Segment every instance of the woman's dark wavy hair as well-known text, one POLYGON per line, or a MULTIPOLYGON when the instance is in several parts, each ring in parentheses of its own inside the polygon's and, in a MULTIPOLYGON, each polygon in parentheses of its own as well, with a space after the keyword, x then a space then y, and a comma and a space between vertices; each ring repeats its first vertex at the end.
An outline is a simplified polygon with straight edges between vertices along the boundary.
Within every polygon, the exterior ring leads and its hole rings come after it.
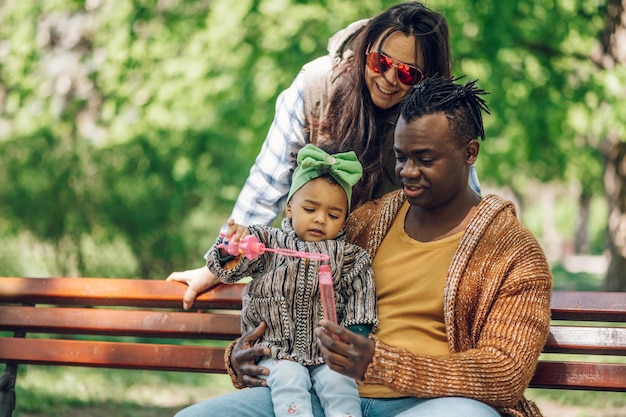
POLYGON ((376 108, 371 99, 365 80, 366 51, 369 45, 374 45, 380 38, 379 50, 390 35, 397 32, 415 37, 416 62, 420 62, 417 58, 417 53, 421 50, 424 66, 423 70, 425 76, 440 75, 447 77, 451 75, 451 69, 448 25, 444 16, 431 10, 419 2, 410 2, 394 6, 371 20, 367 24, 355 38, 352 47, 354 56, 343 65, 333 83, 333 91, 330 98, 324 128, 325 136, 341 143, 342 148, 354 150, 359 157, 363 166, 364 175, 353 191, 353 207, 360 205, 369 199, 375 186, 384 174, 384 167, 393 160, 392 144, 393 136, 388 132, 395 127, 389 120, 395 120, 392 114, 397 114, 398 105, 386 110, 376 108))
POLYGON ((480 138, 484 140, 485 136, 482 113, 491 114, 488 106, 481 96, 489 93, 476 86, 477 79, 463 84, 457 83, 462 77, 455 78, 433 77, 425 80, 411 89, 400 108, 400 116, 407 122, 429 114, 442 113, 446 115, 451 129, 457 139, 459 145, 464 145, 472 140, 480 138))

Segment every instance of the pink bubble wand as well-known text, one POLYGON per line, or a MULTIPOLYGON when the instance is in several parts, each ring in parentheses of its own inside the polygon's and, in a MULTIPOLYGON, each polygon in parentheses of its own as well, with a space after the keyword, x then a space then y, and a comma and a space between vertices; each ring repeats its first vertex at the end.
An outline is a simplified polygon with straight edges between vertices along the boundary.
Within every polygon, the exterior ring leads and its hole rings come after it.
MULTIPOLYGON (((242 255, 249 259, 254 260, 260 255, 266 252, 270 252, 279 254, 285 256, 304 258, 312 260, 327 261, 331 258, 329 256, 321 253, 311 252, 306 252, 280 248, 268 248, 253 235, 247 235, 236 245, 229 244, 228 242, 223 242, 216 247, 221 248, 231 255, 236 256, 242 255)), ((225 237, 224 232, 219 235, 225 237)))
MULTIPOLYGON (((327 261, 330 259, 329 255, 315 252, 306 252, 280 248, 268 248, 253 235, 246 235, 238 244, 234 245, 224 241, 216 246, 223 249, 231 255, 236 256, 242 255, 249 259, 253 260, 263 253, 268 252, 279 254, 284 256, 297 257, 312 260, 327 261)), ((320 265, 319 274, 319 280, 320 292, 323 309, 323 313, 324 319, 337 323, 333 284, 329 266, 325 265, 320 265)), ((225 237, 224 232, 219 235, 225 237)))

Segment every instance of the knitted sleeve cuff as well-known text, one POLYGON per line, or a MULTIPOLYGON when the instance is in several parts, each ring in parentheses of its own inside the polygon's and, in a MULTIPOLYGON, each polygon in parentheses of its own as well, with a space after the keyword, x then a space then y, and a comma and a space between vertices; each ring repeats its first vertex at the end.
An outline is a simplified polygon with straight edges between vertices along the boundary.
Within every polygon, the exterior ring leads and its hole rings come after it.
POLYGON ((400 355, 398 351, 392 347, 384 344, 372 335, 371 337, 375 342, 375 348, 374 355, 367 369, 362 382, 360 383, 371 384, 375 384, 387 386, 394 380, 404 377, 401 369, 399 369, 398 364, 400 360, 400 355))
POLYGON ((236 340, 232 341, 226 349, 224 353, 224 359, 225 367, 233 385, 235 388, 240 389, 246 388, 246 386, 235 372, 231 365, 230 361, 230 357, 235 346, 238 340, 237 338, 236 340))

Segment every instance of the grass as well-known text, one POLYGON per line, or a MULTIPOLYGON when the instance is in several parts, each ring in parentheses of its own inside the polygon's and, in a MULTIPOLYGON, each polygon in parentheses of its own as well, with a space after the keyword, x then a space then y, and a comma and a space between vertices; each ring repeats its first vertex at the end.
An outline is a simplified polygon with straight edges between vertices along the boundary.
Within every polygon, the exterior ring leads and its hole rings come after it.
POLYGON ((46 366, 21 366, 16 390, 17 404, 13 417, 97 417, 114 415, 118 417, 171 417, 177 411, 185 406, 213 396, 233 391, 229 378, 225 375, 146 371, 139 371, 46 366))
POLYGON ((624 393, 610 392, 584 391, 560 390, 538 389, 528 389, 526 392, 526 397, 531 400, 536 402, 545 417, 624 417, 626 414, 626 397, 624 393))
POLYGON ((624 393, 610 392, 584 391, 563 390, 541 389, 528 389, 529 397, 543 401, 550 401, 572 406, 594 409, 609 408, 617 408, 626 407, 626 396, 624 393))

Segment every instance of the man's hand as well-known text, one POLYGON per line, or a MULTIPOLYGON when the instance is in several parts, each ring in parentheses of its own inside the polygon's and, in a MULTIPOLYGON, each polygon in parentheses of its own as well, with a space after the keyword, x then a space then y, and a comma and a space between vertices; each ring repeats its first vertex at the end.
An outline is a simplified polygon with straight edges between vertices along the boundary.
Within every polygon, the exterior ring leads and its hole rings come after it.
POLYGON ((203 267, 195 269, 178 272, 173 272, 165 279, 168 281, 175 281, 184 283, 188 285, 188 287, 183 297, 183 308, 188 311, 192 306, 198 294, 216 285, 221 282, 205 265, 203 267))
POLYGON ((269 348, 256 345, 254 344, 262 335, 266 328, 266 323, 262 322, 257 328, 242 335, 237 341, 231 353, 230 362, 232 368, 246 386, 252 387, 267 386, 265 379, 259 378, 259 375, 269 376, 269 369, 257 365, 258 359, 268 356, 270 352, 269 348))
POLYGON ((373 357, 375 348, 375 342, 368 338, 354 333, 345 328, 327 320, 320 320, 320 326, 313 331, 318 340, 318 345, 326 364, 333 370, 340 373, 360 381, 363 380, 366 371, 373 357))

